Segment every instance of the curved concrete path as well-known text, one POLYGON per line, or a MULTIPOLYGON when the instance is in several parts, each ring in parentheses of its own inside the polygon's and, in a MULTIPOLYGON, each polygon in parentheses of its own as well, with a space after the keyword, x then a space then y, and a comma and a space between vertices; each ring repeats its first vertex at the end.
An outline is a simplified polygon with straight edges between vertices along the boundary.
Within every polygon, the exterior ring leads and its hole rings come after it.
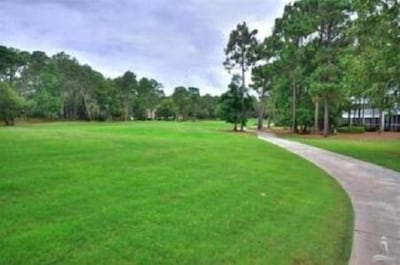
POLYGON ((353 238, 353 243, 350 261, 350 265, 373 265, 377 264, 388 265, 400 265, 400 173, 369 163, 318 148, 296 142, 278 138, 271 134, 258 132, 258 138, 269 142, 284 148, 310 161, 325 171, 337 180, 347 192, 352 202, 355 213, 355 220, 353 238))

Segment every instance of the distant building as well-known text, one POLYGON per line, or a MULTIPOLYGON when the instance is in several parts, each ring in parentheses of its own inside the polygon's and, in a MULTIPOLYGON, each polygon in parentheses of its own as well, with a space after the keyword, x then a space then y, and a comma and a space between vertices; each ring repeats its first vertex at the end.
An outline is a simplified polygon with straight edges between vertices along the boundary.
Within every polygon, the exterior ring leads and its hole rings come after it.
POLYGON ((147 108, 146 111, 146 119, 151 120, 157 119, 156 118, 156 114, 157 108, 153 109, 151 109, 147 108))
MULTIPOLYGON (((351 113, 347 112, 343 112, 342 117, 345 122, 351 125, 359 125, 363 126, 368 130, 379 130, 380 122, 380 110, 372 108, 365 104, 365 108, 361 108, 351 111, 351 113)), ((396 104, 392 110, 384 112, 385 126, 384 126, 386 131, 400 131, 400 104, 396 104)))

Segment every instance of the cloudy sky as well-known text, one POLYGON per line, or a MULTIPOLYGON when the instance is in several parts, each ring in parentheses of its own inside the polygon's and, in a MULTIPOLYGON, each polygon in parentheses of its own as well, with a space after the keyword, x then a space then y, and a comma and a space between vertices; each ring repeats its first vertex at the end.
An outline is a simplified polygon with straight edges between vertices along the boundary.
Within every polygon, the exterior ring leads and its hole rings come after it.
POLYGON ((0 0, 0 44, 30 51, 42 50, 51 55, 62 50, 74 56, 82 63, 86 63, 109 77, 115 77, 128 70, 135 72, 139 77, 144 76, 154 78, 164 84, 165 90, 168 94, 178 85, 199 87, 202 93, 219 94, 226 89, 229 76, 222 66, 224 58, 224 49, 230 32, 238 23, 246 21, 250 28, 258 28, 260 39, 270 33, 274 19, 282 14, 284 5, 289 0, 0 0))

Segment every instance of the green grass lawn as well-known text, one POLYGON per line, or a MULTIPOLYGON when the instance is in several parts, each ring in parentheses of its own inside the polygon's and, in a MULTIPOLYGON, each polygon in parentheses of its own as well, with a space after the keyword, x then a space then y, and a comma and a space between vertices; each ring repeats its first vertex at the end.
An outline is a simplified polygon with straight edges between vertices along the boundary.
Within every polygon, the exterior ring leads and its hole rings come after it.
POLYGON ((211 264, 345 264, 350 252, 352 228, 352 210, 347 196, 335 181, 318 168, 288 152, 256 139, 253 135, 227 132, 230 126, 217 122, 131 122, 127 123, 62 123, 31 125, 0 129, 0 264, 211 264))
POLYGON ((328 138, 309 138, 295 137, 291 136, 292 139, 311 145, 346 155, 362 160, 380 165, 400 172, 400 140, 370 140, 338 139, 334 137, 328 138))

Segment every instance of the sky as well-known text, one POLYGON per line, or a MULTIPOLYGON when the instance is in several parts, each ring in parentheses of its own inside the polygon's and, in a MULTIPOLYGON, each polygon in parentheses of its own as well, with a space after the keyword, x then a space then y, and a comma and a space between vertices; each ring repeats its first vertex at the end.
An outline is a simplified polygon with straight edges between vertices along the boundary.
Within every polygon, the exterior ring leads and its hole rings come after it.
POLYGON ((0 0, 0 44, 28 51, 42 50, 51 55, 63 51, 75 57, 83 64, 88 64, 107 77, 116 77, 131 69, 139 78, 143 76, 156 79, 164 85, 164 91, 169 95, 176 86, 194 86, 200 88, 201 94, 209 93, 215 95, 225 92, 231 77, 222 64, 225 58, 224 50, 231 32, 237 24, 246 21, 250 29, 259 29, 258 38, 262 39, 271 32, 275 18, 281 16, 285 4, 289 0, 0 0))

